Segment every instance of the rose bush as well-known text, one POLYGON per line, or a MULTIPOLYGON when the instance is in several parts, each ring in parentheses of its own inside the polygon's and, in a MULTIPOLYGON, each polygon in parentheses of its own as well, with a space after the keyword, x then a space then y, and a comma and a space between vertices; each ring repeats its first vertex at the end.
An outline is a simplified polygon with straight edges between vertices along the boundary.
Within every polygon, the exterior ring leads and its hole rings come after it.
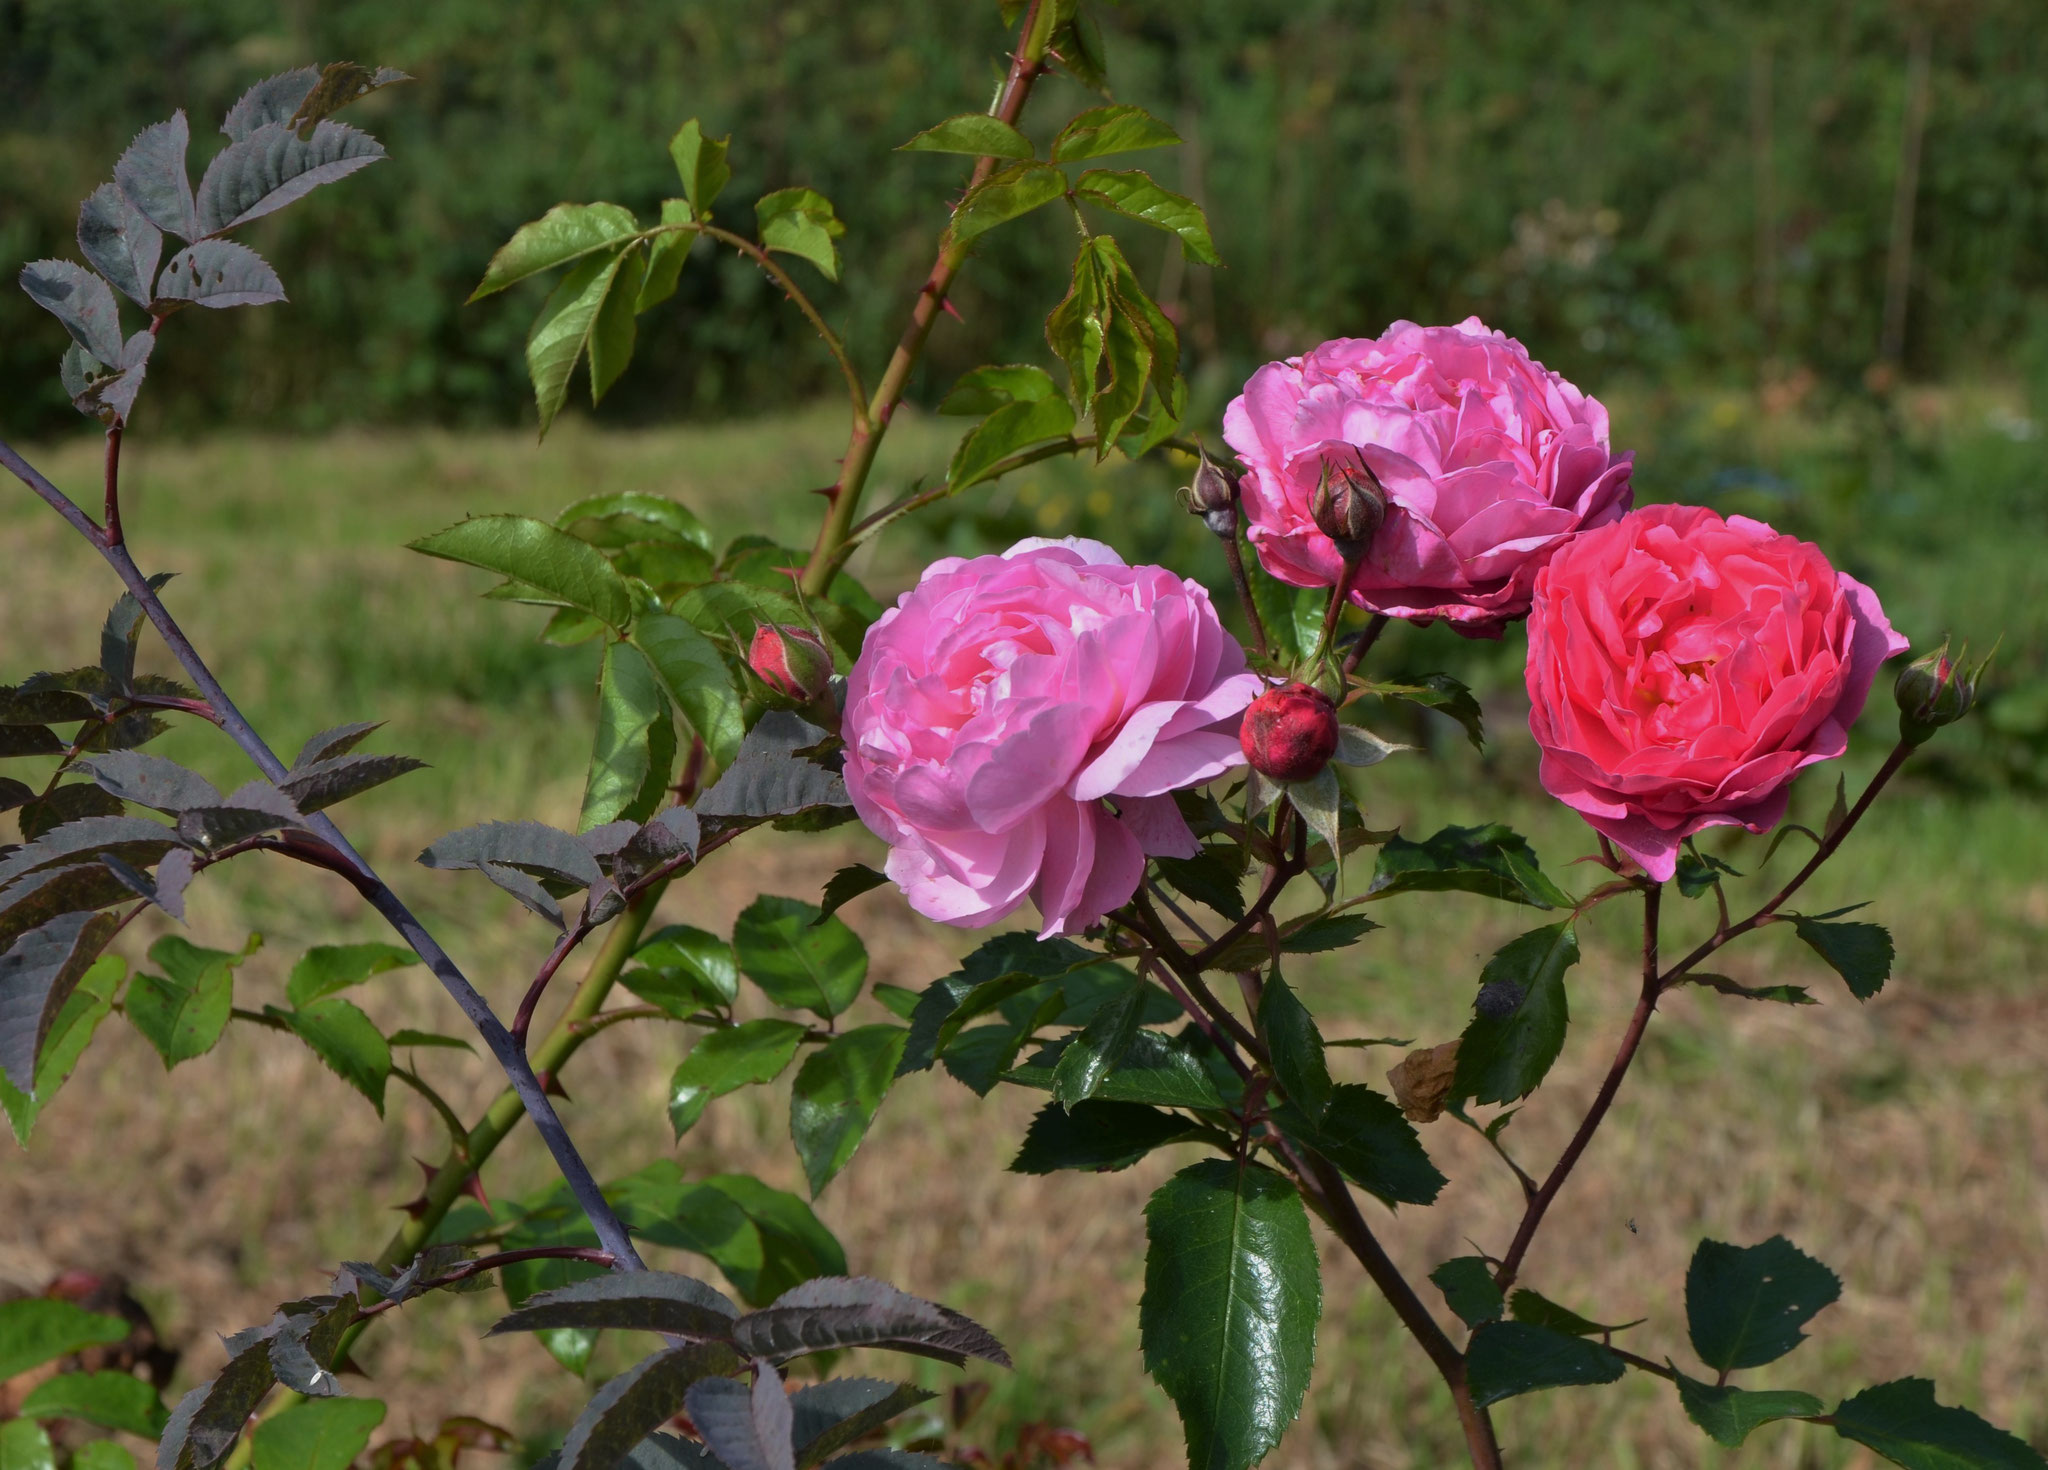
POLYGON ((1526 678, 1543 785, 1661 881, 1672 877, 1681 840, 1708 826, 1737 824, 1762 833, 1784 817, 1792 777, 1806 766, 1841 755, 1881 662, 1906 648, 1869 588, 1834 569, 1819 549, 1757 521, 1691 506, 1655 506, 1570 541, 1536 578, 1526 678))
POLYGON ((1049 935, 1079 931, 1131 898, 1150 856, 1190 856, 1196 845, 1169 792, 1205 782, 1242 763, 1238 718, 1262 686, 1200 585, 1157 566, 1130 567, 1101 542, 1026 540, 1000 555, 940 560, 870 629, 848 682, 844 724, 847 790, 862 820, 892 848, 886 870, 922 915, 971 928, 997 922, 1031 896, 1049 935))
POLYGON ((1398 321, 1377 339, 1334 339, 1304 355, 1261 367, 1224 413, 1224 437, 1248 468, 1242 484, 1251 540, 1267 572, 1298 587, 1334 586, 1342 578, 1343 558, 1311 516, 1317 483, 1365 463, 1384 486, 1391 504, 1351 583, 1350 600, 1369 611, 1421 621, 1443 618, 1468 635, 1498 637, 1505 623, 1526 614, 1535 577, 1547 557, 1574 532, 1611 522, 1630 506, 1632 454, 1610 451, 1606 409, 1530 357, 1523 345, 1471 317, 1456 326, 1425 327, 1398 321))

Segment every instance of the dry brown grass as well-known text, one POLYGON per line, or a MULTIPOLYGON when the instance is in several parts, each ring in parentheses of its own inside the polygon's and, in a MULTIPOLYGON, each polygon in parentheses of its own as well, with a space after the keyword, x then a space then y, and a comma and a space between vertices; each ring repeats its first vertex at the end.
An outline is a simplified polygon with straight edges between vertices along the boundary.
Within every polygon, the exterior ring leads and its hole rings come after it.
MULTIPOLYGON (((2041 968, 2048 890, 2031 808, 2011 800, 1967 806, 1910 791, 1859 840, 1817 900, 1878 896, 1900 934, 1900 970, 1880 998, 1860 1008, 1773 935, 1754 940, 1734 969, 1814 983, 1826 1007, 1796 1012, 1686 992, 1668 1004, 1612 1119, 1552 1215, 1524 1277, 1548 1295, 1596 1315, 1647 1316, 1636 1350, 1685 1359, 1681 1289, 1686 1259, 1702 1234, 1748 1243, 1780 1230, 1839 1270, 1846 1290, 1800 1353, 1752 1379, 1829 1394, 1912 1371, 2038 1443, 2047 1438, 2048 1118, 2041 1087, 2041 968)), ((537 926, 479 887, 408 866, 424 840, 485 815, 571 821, 580 785, 583 699, 575 683, 460 696, 395 682, 373 708, 302 708, 324 676, 286 656, 312 635, 293 620, 353 598, 368 610, 348 636, 386 638, 367 666, 411 640, 469 646, 524 637, 525 615, 469 600, 466 577, 391 549, 469 509, 547 508, 593 488, 668 487, 730 507, 735 484, 795 487, 830 436, 803 420, 762 429, 636 436, 562 435, 537 461, 524 441, 449 436, 151 450, 138 457, 136 527, 153 565, 183 565, 173 604, 288 744, 317 725, 377 713, 394 719, 383 748, 429 751, 438 768, 344 815, 502 1006, 544 946, 537 926), (236 582, 235 557, 268 556, 260 578, 236 582)), ((375 1249, 441 1141, 432 1117, 399 1092, 381 1122, 286 1036, 237 1026, 217 1051, 168 1075, 135 1034, 111 1022, 24 1152, 0 1156, 0 1280, 26 1289, 68 1266, 121 1272, 152 1306, 196 1379, 220 1361, 214 1334, 247 1325, 346 1257, 375 1249)), ((938 1073, 899 1086, 860 1155, 818 1204, 858 1269, 960 1305, 1016 1348, 1019 1372, 997 1376, 990 1423, 1047 1417, 1087 1428, 1108 1467, 1180 1464, 1171 1407, 1140 1371, 1136 1342, 1144 1197, 1182 1159, 1166 1155, 1121 1175, 1026 1178, 1003 1171, 1036 1099, 1003 1092, 985 1102, 938 1073)), ((1458 1463, 1442 1393, 1360 1276, 1326 1238, 1328 1297, 1308 1414, 1270 1462, 1285 1467, 1432 1467, 1458 1463)), ((586 1394, 528 1342, 479 1339, 495 1298, 462 1296, 409 1307, 367 1350, 395 1434, 465 1411, 545 1434, 586 1394)), ((1842 1466, 1872 1463, 1819 1431, 1778 1425, 1738 1455, 1712 1450, 1661 1385, 1634 1375, 1623 1386, 1537 1395, 1499 1411, 1517 1467, 1842 1466)), ((1455 1035, 1478 961, 1519 919, 1474 899, 1389 910, 1389 929, 1302 981, 1333 1032, 1455 1035)), ((45 517, 0 498, 0 615, 9 678, 88 646, 109 590, 45 517)), ((242 870, 195 891, 192 937, 228 947, 253 926, 270 938, 238 983, 241 1004, 262 1004, 304 945, 374 934, 340 888, 305 871, 242 870)), ((574 1062, 567 1122, 605 1171, 634 1168, 670 1150, 661 1090, 685 1040, 674 1028, 615 1027, 574 1062)), ((1600 914, 1571 990, 1576 1021, 1563 1063, 1506 1140, 1532 1166, 1554 1157, 1603 1067, 1633 994, 1626 916, 1600 914)), ((1471 1135, 1443 1121, 1424 1136, 1452 1184, 1435 1208, 1370 1213, 1414 1277, 1477 1240, 1497 1250, 1513 1224, 1513 1184, 1471 1135)), ((1584 840, 1569 819, 1501 793, 1521 778, 1515 736, 1503 727, 1491 768, 1461 760, 1390 781, 1379 807, 1388 819, 1432 825, 1510 806, 1557 868, 1584 840)), ((665 915, 719 928, 759 890, 808 895, 869 840, 845 829, 824 840, 765 839, 721 856, 669 900, 665 915)), ((720 1101, 679 1151, 686 1172, 740 1168, 800 1188, 779 1100, 748 1095, 720 1101)), ((913 920, 886 890, 847 909, 873 954, 872 979, 919 987, 950 967, 962 938, 913 920)), ((379 980, 364 1002, 381 1023, 459 1029, 453 1009, 419 970, 379 980)), ((473 1114, 496 1090, 486 1063, 437 1053, 429 1062, 460 1110, 473 1114)), ((524 1136, 487 1173, 494 1195, 544 1184, 546 1162, 524 1136)), ((232 755, 182 735, 165 750, 228 777, 232 755)), ((1376 1081, 1395 1053, 1343 1053, 1358 1079, 1376 1081)), ((68 449, 56 463, 85 484, 90 460, 68 449)))

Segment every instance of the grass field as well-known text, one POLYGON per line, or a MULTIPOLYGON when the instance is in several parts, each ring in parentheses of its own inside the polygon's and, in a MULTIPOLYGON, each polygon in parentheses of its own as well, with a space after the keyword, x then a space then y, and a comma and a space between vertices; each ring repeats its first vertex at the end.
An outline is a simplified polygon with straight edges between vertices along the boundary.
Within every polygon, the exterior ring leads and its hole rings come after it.
MULTIPOLYGON (((2048 1112, 2041 1037, 2048 1032, 2048 802, 2004 780, 2033 757, 2024 718, 2002 744, 1971 735, 1933 776, 1911 772, 1809 892, 1813 911, 1870 898, 1899 943, 1893 981, 1862 1007, 1792 941, 1768 932, 1730 952, 1730 974, 1812 984, 1825 1006, 1797 1011, 1687 991, 1668 1003, 1611 1121, 1551 1216, 1524 1281, 1605 1321, 1649 1318, 1629 1335, 1637 1352, 1685 1359, 1681 1280, 1700 1235, 1750 1243, 1780 1230, 1838 1270, 1846 1290, 1799 1353, 1748 1380, 1829 1394, 1910 1373, 2048 1446, 2048 1112)), ((399 548, 470 511, 547 513, 579 495, 630 488, 677 494, 726 534, 759 529, 804 544, 840 437, 823 414, 726 427, 610 435, 569 423, 538 450, 526 436, 399 434, 130 446, 126 520, 146 570, 179 570, 166 599, 275 746, 348 719, 388 719, 375 748, 420 754, 434 767, 345 808, 344 824, 505 1010, 546 947, 541 927, 483 885, 411 866, 420 847, 451 827, 499 816, 573 824, 587 751, 592 652, 539 647, 533 611, 475 600, 485 579, 399 548)), ((121 1271, 186 1351, 187 1382, 219 1365, 216 1341, 380 1242, 441 1141, 433 1116, 400 1093, 382 1122, 289 1038, 248 1027, 169 1077, 132 1031, 110 1023, 26 1150, 0 1161, 0 1281, 34 1289, 63 1267, 121 1271)), ((1179 1429, 1135 1348, 1144 1197, 1180 1161, 1170 1152, 1124 1174, 1031 1179, 1004 1173, 1030 1100, 973 1095, 937 1073, 901 1085, 860 1154, 818 1203, 858 1269, 978 1315, 1017 1351, 976 1432, 1045 1417, 1086 1429, 1106 1467, 1179 1464, 1179 1429)), ((1740 395, 1678 409, 1650 398, 1615 403, 1617 440, 1649 442, 1637 480, 1647 496, 1715 495, 1818 537, 1875 587, 1918 647, 1949 625, 1984 641, 2004 629, 2010 681, 2040 681, 2048 638, 2048 471, 1999 396, 1956 393, 1911 402, 1893 451, 1872 457, 1840 420, 1762 415, 1740 395)), ((1461 1460, 1434 1376, 1346 1259, 1332 1251, 1316 1379, 1305 1416, 1270 1464, 1433 1468, 1461 1460)), ((1527 832, 1552 871, 1581 886, 1587 830, 1537 791, 1513 681, 1519 636, 1497 654, 1401 634, 1384 651, 1397 664, 1454 656, 1485 692, 1492 740, 1483 759, 1454 737, 1374 770, 1364 792, 1374 824, 1419 832, 1497 816, 1527 832)), ((1388 928, 1300 981, 1333 1033, 1445 1040, 1459 1031, 1483 957, 1527 923, 1480 899, 1382 908, 1388 928)), ((412 1307, 366 1348, 396 1434, 472 1411, 543 1438, 588 1394, 527 1342, 477 1339, 495 1297, 460 1297, 412 1307)), ((1872 1465, 1821 1431, 1774 1425, 1736 1454, 1711 1448, 1663 1385, 1634 1374, 1622 1385, 1533 1396, 1498 1411, 1517 1468, 1872 1465)), ((94 558, 26 494, 0 492, 0 680, 89 660, 113 584, 94 558)), ((377 935, 345 889, 308 870, 240 867, 194 890, 191 937, 231 949, 253 928, 268 942, 238 980, 238 1004, 262 1005, 305 945, 377 935)), ((661 1095, 685 1037, 674 1029, 614 1027, 573 1064, 565 1116, 604 1174, 670 1154, 661 1095)), ((1553 1158, 1593 1088, 1632 1000, 1633 913, 1593 915, 1565 1059, 1506 1139, 1532 1168, 1553 1158)), ((1144 471, 1052 468, 995 494, 942 534, 1107 528, 1118 541, 1177 537, 1160 480, 1144 471)), ((1423 1137, 1453 1183, 1438 1206, 1373 1217, 1413 1277, 1477 1240, 1499 1251, 1516 1207, 1512 1182, 1470 1134, 1440 1121, 1423 1137)), ((669 895, 661 917, 722 929, 758 890, 812 896, 836 866, 879 850, 855 827, 820 838, 752 837, 669 895)), ((677 1155, 687 1173, 739 1168, 800 1188, 779 1105, 747 1094, 718 1103, 677 1155)), ((881 890, 845 910, 873 953, 872 980, 922 987, 965 947, 881 890)), ((375 981, 363 1003, 384 1027, 461 1024, 422 970, 375 981)), ((891 487, 942 467, 954 425, 908 417, 892 436, 881 477, 891 487)), ((855 563, 877 592, 893 596, 931 547, 906 536, 855 563)), ((231 785, 244 777, 233 749, 202 730, 154 746, 231 785)), ((433 1073, 470 1116, 497 1091, 486 1063, 437 1053, 433 1073)), ((494 1196, 545 1183, 545 1157, 523 1136, 486 1173, 494 1196)), ((96 482, 96 445, 83 439, 30 456, 81 495, 96 482)), ((1852 791, 1889 743, 1890 700, 1881 688, 1849 762, 1852 791)), ((1818 822, 1833 778, 1812 776, 1795 798, 1795 816, 1818 822)), ((1394 1053, 1347 1051, 1352 1078, 1377 1082, 1394 1053)), ((1705 930, 1705 914, 1677 900, 1667 946, 1705 930)), ((1750 871, 1762 842, 1714 844, 1750 871)), ((1791 843, 1744 893, 1801 860, 1791 843)), ((136 956, 156 931, 144 920, 123 943, 136 956)))

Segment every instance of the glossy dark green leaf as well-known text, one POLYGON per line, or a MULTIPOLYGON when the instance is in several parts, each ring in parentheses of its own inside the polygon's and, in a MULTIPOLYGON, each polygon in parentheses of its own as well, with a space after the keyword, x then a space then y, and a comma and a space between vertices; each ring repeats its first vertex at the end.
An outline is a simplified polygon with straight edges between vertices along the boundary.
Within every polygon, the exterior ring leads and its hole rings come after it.
POLYGON ((401 1028, 389 1034, 388 1045, 395 1049, 423 1047, 441 1049, 475 1051, 473 1044, 462 1038, 411 1028, 401 1028))
POLYGON ((1067 186, 1065 177, 1058 169, 1040 162, 1020 162, 998 170, 966 194, 954 211, 951 223, 952 240, 965 245, 995 227, 1022 216, 1064 195, 1067 186))
POLYGON ((385 1419, 386 1406, 378 1400, 352 1397, 326 1397, 299 1403, 259 1422, 252 1436, 253 1470, 346 1470, 367 1446, 372 1433, 385 1419))
POLYGON ((1429 1157, 1414 1126, 1395 1103, 1363 1084, 1343 1084, 1333 1088, 1323 1117, 1312 1120, 1295 1108, 1284 1106, 1276 1111, 1275 1120, 1287 1134, 1328 1157, 1348 1179, 1388 1203, 1432 1204, 1447 1181, 1429 1157))
POLYGON ((1103 1005, 1064 1049, 1054 1070, 1052 1089, 1055 1102, 1069 1109, 1094 1096, 1106 1077, 1122 1062, 1138 1032, 1146 987, 1145 981, 1132 976, 1119 994, 1103 1005))
POLYGON ((1910 1378, 1873 1386, 1843 1401, 1834 1412, 1834 1428, 1839 1436, 1867 1446, 1908 1470, 2039 1470, 2048 1460, 2022 1441, 1961 1407, 1939 1405, 1931 1380, 1910 1378))
POLYGON ((985 113, 968 113, 955 116, 919 133, 900 146, 898 151, 925 151, 1017 160, 1032 159, 1034 151, 1030 141, 1013 126, 985 113))
POLYGON ((669 925, 646 937, 632 957, 632 967, 621 978, 621 983, 638 996, 682 1019, 709 1004, 728 1006, 737 997, 738 965, 731 946, 711 933, 686 925, 669 925))
POLYGON ((1063 397, 1049 397, 1034 401, 1018 401, 998 407, 964 437, 955 452, 946 476, 951 490, 958 491, 990 478, 1005 459, 1028 446, 1070 435, 1075 425, 1074 411, 1063 397))
POLYGON ((382 1116, 385 1089, 392 1067, 389 1045, 370 1019, 350 1001, 330 996, 287 1011, 270 1006, 265 1012, 283 1023, 304 1042, 328 1068, 371 1101, 382 1116))
POLYGON ((959 1013, 972 999, 992 1005, 1032 982, 1053 979, 1090 962, 1095 956, 1066 939, 1038 942, 1027 934, 1002 934, 982 945, 963 961, 960 969, 925 988, 913 1013, 911 1033, 902 1064, 904 1072, 930 1068, 942 1035, 956 1035, 966 1020, 959 1013), (1027 984, 1003 990, 996 984, 1012 977, 1022 977, 1027 984))
POLYGON ((1118 153, 1180 144, 1181 140, 1170 126, 1140 108, 1126 104, 1112 104, 1083 111, 1071 120, 1054 141, 1051 158, 1057 162, 1072 162, 1118 153))
POLYGON ((88 968, 58 1011, 41 1045, 36 1064, 33 1094, 16 1087, 4 1074, 0 1074, 0 1107, 5 1109, 17 1140, 25 1146, 39 1115, 70 1075, 101 1024, 111 1012, 113 1002, 128 973, 126 963, 117 956, 103 955, 88 968))
POLYGON ((313 947, 294 965, 287 982, 287 996, 293 1006, 301 1006, 362 983, 380 974, 419 963, 418 958, 410 949, 378 942, 313 947))
POLYGON ((616 628, 623 628, 633 617, 629 589, 600 552, 586 543, 539 520, 518 515, 486 515, 459 522, 442 531, 410 543, 411 549, 433 556, 482 568, 537 586, 566 605, 578 608, 616 628))
POLYGON ((1879 991, 1890 974, 1894 953, 1892 938, 1883 926, 1865 923, 1830 923, 1799 915, 1793 920, 1798 937, 1816 951, 1842 977, 1857 1000, 1867 1000, 1879 991))
POLYGON ((1495 1283, 1491 1266, 1483 1257, 1462 1255, 1443 1262, 1430 1273, 1430 1280, 1436 1284, 1453 1312, 1469 1326, 1474 1328, 1501 1318, 1504 1306, 1503 1292, 1495 1283))
POLYGON ((664 691, 705 745, 712 758, 722 766, 732 764, 746 735, 741 699, 728 668, 714 646, 697 629, 681 618, 661 613, 646 613, 636 620, 632 642, 645 654, 664 691))
POLYGON ((128 989, 126 1001, 127 1017, 158 1051, 167 1069, 212 1050, 228 1023, 232 1006, 233 969, 241 962, 241 955, 198 947, 178 935, 159 938, 149 949, 149 958, 163 973, 137 972, 128 989))
POLYGON ((1459 724, 1476 750, 1484 750, 1483 716, 1478 702, 1464 683, 1445 673, 1428 673, 1395 683, 1372 683, 1371 692, 1385 699, 1397 699, 1431 709, 1452 719, 1459 724))
POLYGON ((608 1381, 584 1409, 563 1441, 557 1470, 615 1470, 628 1451, 683 1410, 689 1388, 705 1378, 736 1372, 743 1361, 722 1344, 690 1343, 651 1355, 608 1381))
POLYGON ((828 881, 823 892, 818 923, 830 916, 840 907, 853 899, 878 887, 886 886, 889 881, 886 875, 864 864, 855 863, 839 868, 828 881))
MULTIPOLYGON (((1138 1030, 1118 1065, 1101 1080, 1093 1096, 1104 1100, 1203 1110, 1222 1109, 1226 1104, 1215 1078, 1186 1037, 1169 1037, 1155 1031, 1138 1030)), ((1049 1065, 1035 1059, 1031 1065, 1006 1073, 1007 1081, 1051 1090, 1057 1070, 1056 1059, 1049 1065)))
POLYGON ((1524 1288, 1514 1291, 1509 1303, 1509 1314, 1517 1321, 1545 1327, 1574 1336, 1594 1336, 1623 1330, 1640 1324, 1643 1319, 1617 1324, 1606 1324, 1593 1321, 1555 1303, 1532 1290, 1524 1288))
POLYGON ((89 1347, 121 1342, 129 1335, 130 1325, 121 1317, 91 1312, 71 1302, 45 1297, 27 1297, 0 1303, 0 1382, 33 1368, 89 1347))
POLYGON ((1801 1391, 1771 1390, 1753 1391, 1725 1385, 1718 1386, 1698 1381, 1680 1373, 1675 1383, 1687 1416, 1722 1447, 1739 1448, 1750 1433, 1759 1426, 1775 1421, 1824 1415, 1827 1409, 1820 1399, 1801 1391))
POLYGON ((1721 859, 1701 852, 1689 843, 1678 859, 1675 876, 1681 895, 1689 899, 1696 898, 1711 890, 1723 875, 1739 878, 1743 875, 1721 859))
POLYGON ((1304 1206, 1290 1181, 1259 1165, 1208 1159, 1179 1172, 1154 1194, 1146 1210, 1148 1250, 1139 1328, 1147 1370, 1175 1401, 1185 1432, 1189 1464, 1195 1470, 1246 1470, 1274 1447, 1298 1413, 1310 1374, 1322 1296, 1318 1261, 1304 1206))
POLYGON ((746 1085, 774 1081, 793 1059, 808 1029, 801 1023, 765 1017, 727 1029, 713 1030, 699 1039, 671 1077, 667 1113, 678 1138, 698 1121, 709 1101, 746 1085))
POLYGON ((473 302, 537 273, 580 260, 596 252, 613 250, 640 229, 631 211, 610 203, 557 205, 540 219, 522 226, 493 257, 481 282, 468 299, 473 302))
POLYGON ((848 1262, 838 1240, 801 1197, 769 1187, 748 1174, 713 1175, 703 1181, 704 1187, 718 1192, 740 1207, 756 1231, 762 1252, 758 1263, 714 1258, 747 1302, 756 1304, 771 1300, 802 1281, 815 1277, 844 1275, 848 1262))
POLYGON ((844 235, 846 226, 838 219, 829 199, 809 188, 795 187, 775 191, 758 200, 755 207, 761 242, 769 251, 796 255, 812 264, 830 280, 837 281, 839 274, 838 238, 844 235))
POLYGON ((846 1031, 806 1058, 792 1085, 790 1108, 790 1133, 814 1198, 853 1156, 894 1080, 908 1032, 905 1027, 880 1022, 846 1031))
POLYGON ((1475 1330, 1467 1349, 1467 1376, 1475 1401, 1483 1407, 1521 1394, 1554 1387, 1608 1383, 1620 1379, 1625 1371, 1623 1361, 1603 1345, 1527 1323, 1494 1321, 1475 1330))
POLYGON ((859 938, 840 920, 829 917, 819 924, 817 907, 793 898, 762 896, 744 910, 734 924, 734 946, 741 971, 781 1006, 803 1008, 829 1019, 843 1012, 858 996, 869 967, 867 953, 859 938))
POLYGON ((1692 971, 1684 978, 1691 983, 1701 985, 1719 992, 1751 1000, 1768 1001, 1798 1006, 1819 1004, 1804 987, 1788 985, 1745 986, 1724 975, 1692 971))
POLYGON ((1210 266, 1221 265, 1203 210, 1194 201, 1161 187, 1144 171, 1089 170, 1075 183, 1075 196, 1082 201, 1146 223, 1176 236, 1189 260, 1210 266))
POLYGON ((1758 1245, 1744 1248, 1710 1240, 1701 1241, 1687 1270, 1686 1295, 1688 1327, 1694 1350, 1707 1365, 1720 1371, 1756 1367, 1783 1357, 1804 1339, 1803 1327, 1814 1315, 1840 1297, 1841 1281, 1831 1270, 1778 1235, 1758 1245))
POLYGON ((1348 913, 1321 916, 1283 933, 1281 948, 1283 953, 1296 954, 1329 952, 1347 947, 1358 939, 1382 926, 1362 914, 1348 913))
POLYGON ((1574 922, 1568 920, 1521 935, 1498 950, 1483 970, 1475 1014, 1460 1039, 1453 1093, 1485 1103, 1508 1103, 1530 1094, 1541 1082, 1562 1049, 1570 1015, 1562 976, 1580 957, 1574 922))
POLYGON ((1262 990, 1257 1016, 1259 1031, 1269 1050, 1274 1076, 1283 1094, 1312 1120, 1320 1120, 1331 1100, 1333 1085, 1325 1060, 1323 1040, 1313 1018, 1278 972, 1268 976, 1262 990))
POLYGON ((1162 880, 1180 893, 1205 905, 1233 922, 1242 919, 1246 910, 1242 887, 1242 871, 1225 851, 1206 846, 1194 857, 1186 859, 1158 858, 1153 859, 1162 880))
POLYGON ((1160 1146, 1198 1136, 1198 1130, 1184 1118, 1142 1105, 1092 1100, 1065 1107, 1057 1102, 1049 1103, 1035 1117, 1009 1170, 1025 1174, 1046 1174, 1066 1169, 1111 1172, 1129 1167, 1160 1146))
POLYGON ((1397 836, 1383 845, 1371 889, 1374 894, 1450 890, 1471 892, 1540 908, 1571 908, 1574 901, 1543 874, 1528 841, 1501 824, 1467 828, 1446 827, 1419 844, 1397 836))
POLYGON ((698 119, 692 118, 680 128, 671 141, 669 149, 693 213, 698 220, 707 221, 712 218, 712 206, 731 176, 727 155, 730 138, 706 138, 698 119))

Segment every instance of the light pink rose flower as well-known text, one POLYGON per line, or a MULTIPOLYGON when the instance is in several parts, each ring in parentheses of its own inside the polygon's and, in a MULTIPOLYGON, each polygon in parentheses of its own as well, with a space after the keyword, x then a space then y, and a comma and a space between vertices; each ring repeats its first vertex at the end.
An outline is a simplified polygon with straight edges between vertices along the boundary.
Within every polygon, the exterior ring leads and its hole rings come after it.
POLYGON ((1870 589, 1833 568, 1818 548, 1739 515, 1725 520, 1706 507, 1652 506, 1573 539, 1536 579, 1526 674, 1542 784, 1661 881, 1672 877, 1681 840, 1708 826, 1738 824, 1762 833, 1784 818, 1792 778, 1807 765, 1840 756, 1881 663, 1906 648, 1870 589))
POLYGON ((1352 581, 1350 600, 1367 610, 1422 622, 1444 617, 1467 636, 1498 637, 1505 622, 1526 615, 1536 573, 1572 533, 1617 519, 1631 504, 1630 455, 1609 452, 1607 411, 1560 376, 1533 361, 1521 344, 1471 317, 1454 328, 1396 322, 1379 339, 1336 339, 1304 355, 1261 367, 1225 411, 1224 437, 1249 469, 1241 485, 1251 539, 1267 572, 1298 587, 1333 587, 1342 575, 1342 557, 1310 518, 1310 499, 1322 475, 1356 468, 1360 454, 1391 498, 1386 518, 1352 581))
POLYGON ((1090 540, 1033 538, 999 555, 940 560, 870 629, 847 683, 845 781, 859 816, 892 849, 886 869, 918 912, 942 922, 973 928, 999 921, 1031 896, 1044 920, 1042 937, 1081 930, 1132 897, 1148 856, 1193 856, 1197 844, 1168 793, 1205 782, 1243 763, 1238 732, 1242 711, 1263 686, 1199 585, 1157 566, 1128 567, 1109 547, 1090 540))

